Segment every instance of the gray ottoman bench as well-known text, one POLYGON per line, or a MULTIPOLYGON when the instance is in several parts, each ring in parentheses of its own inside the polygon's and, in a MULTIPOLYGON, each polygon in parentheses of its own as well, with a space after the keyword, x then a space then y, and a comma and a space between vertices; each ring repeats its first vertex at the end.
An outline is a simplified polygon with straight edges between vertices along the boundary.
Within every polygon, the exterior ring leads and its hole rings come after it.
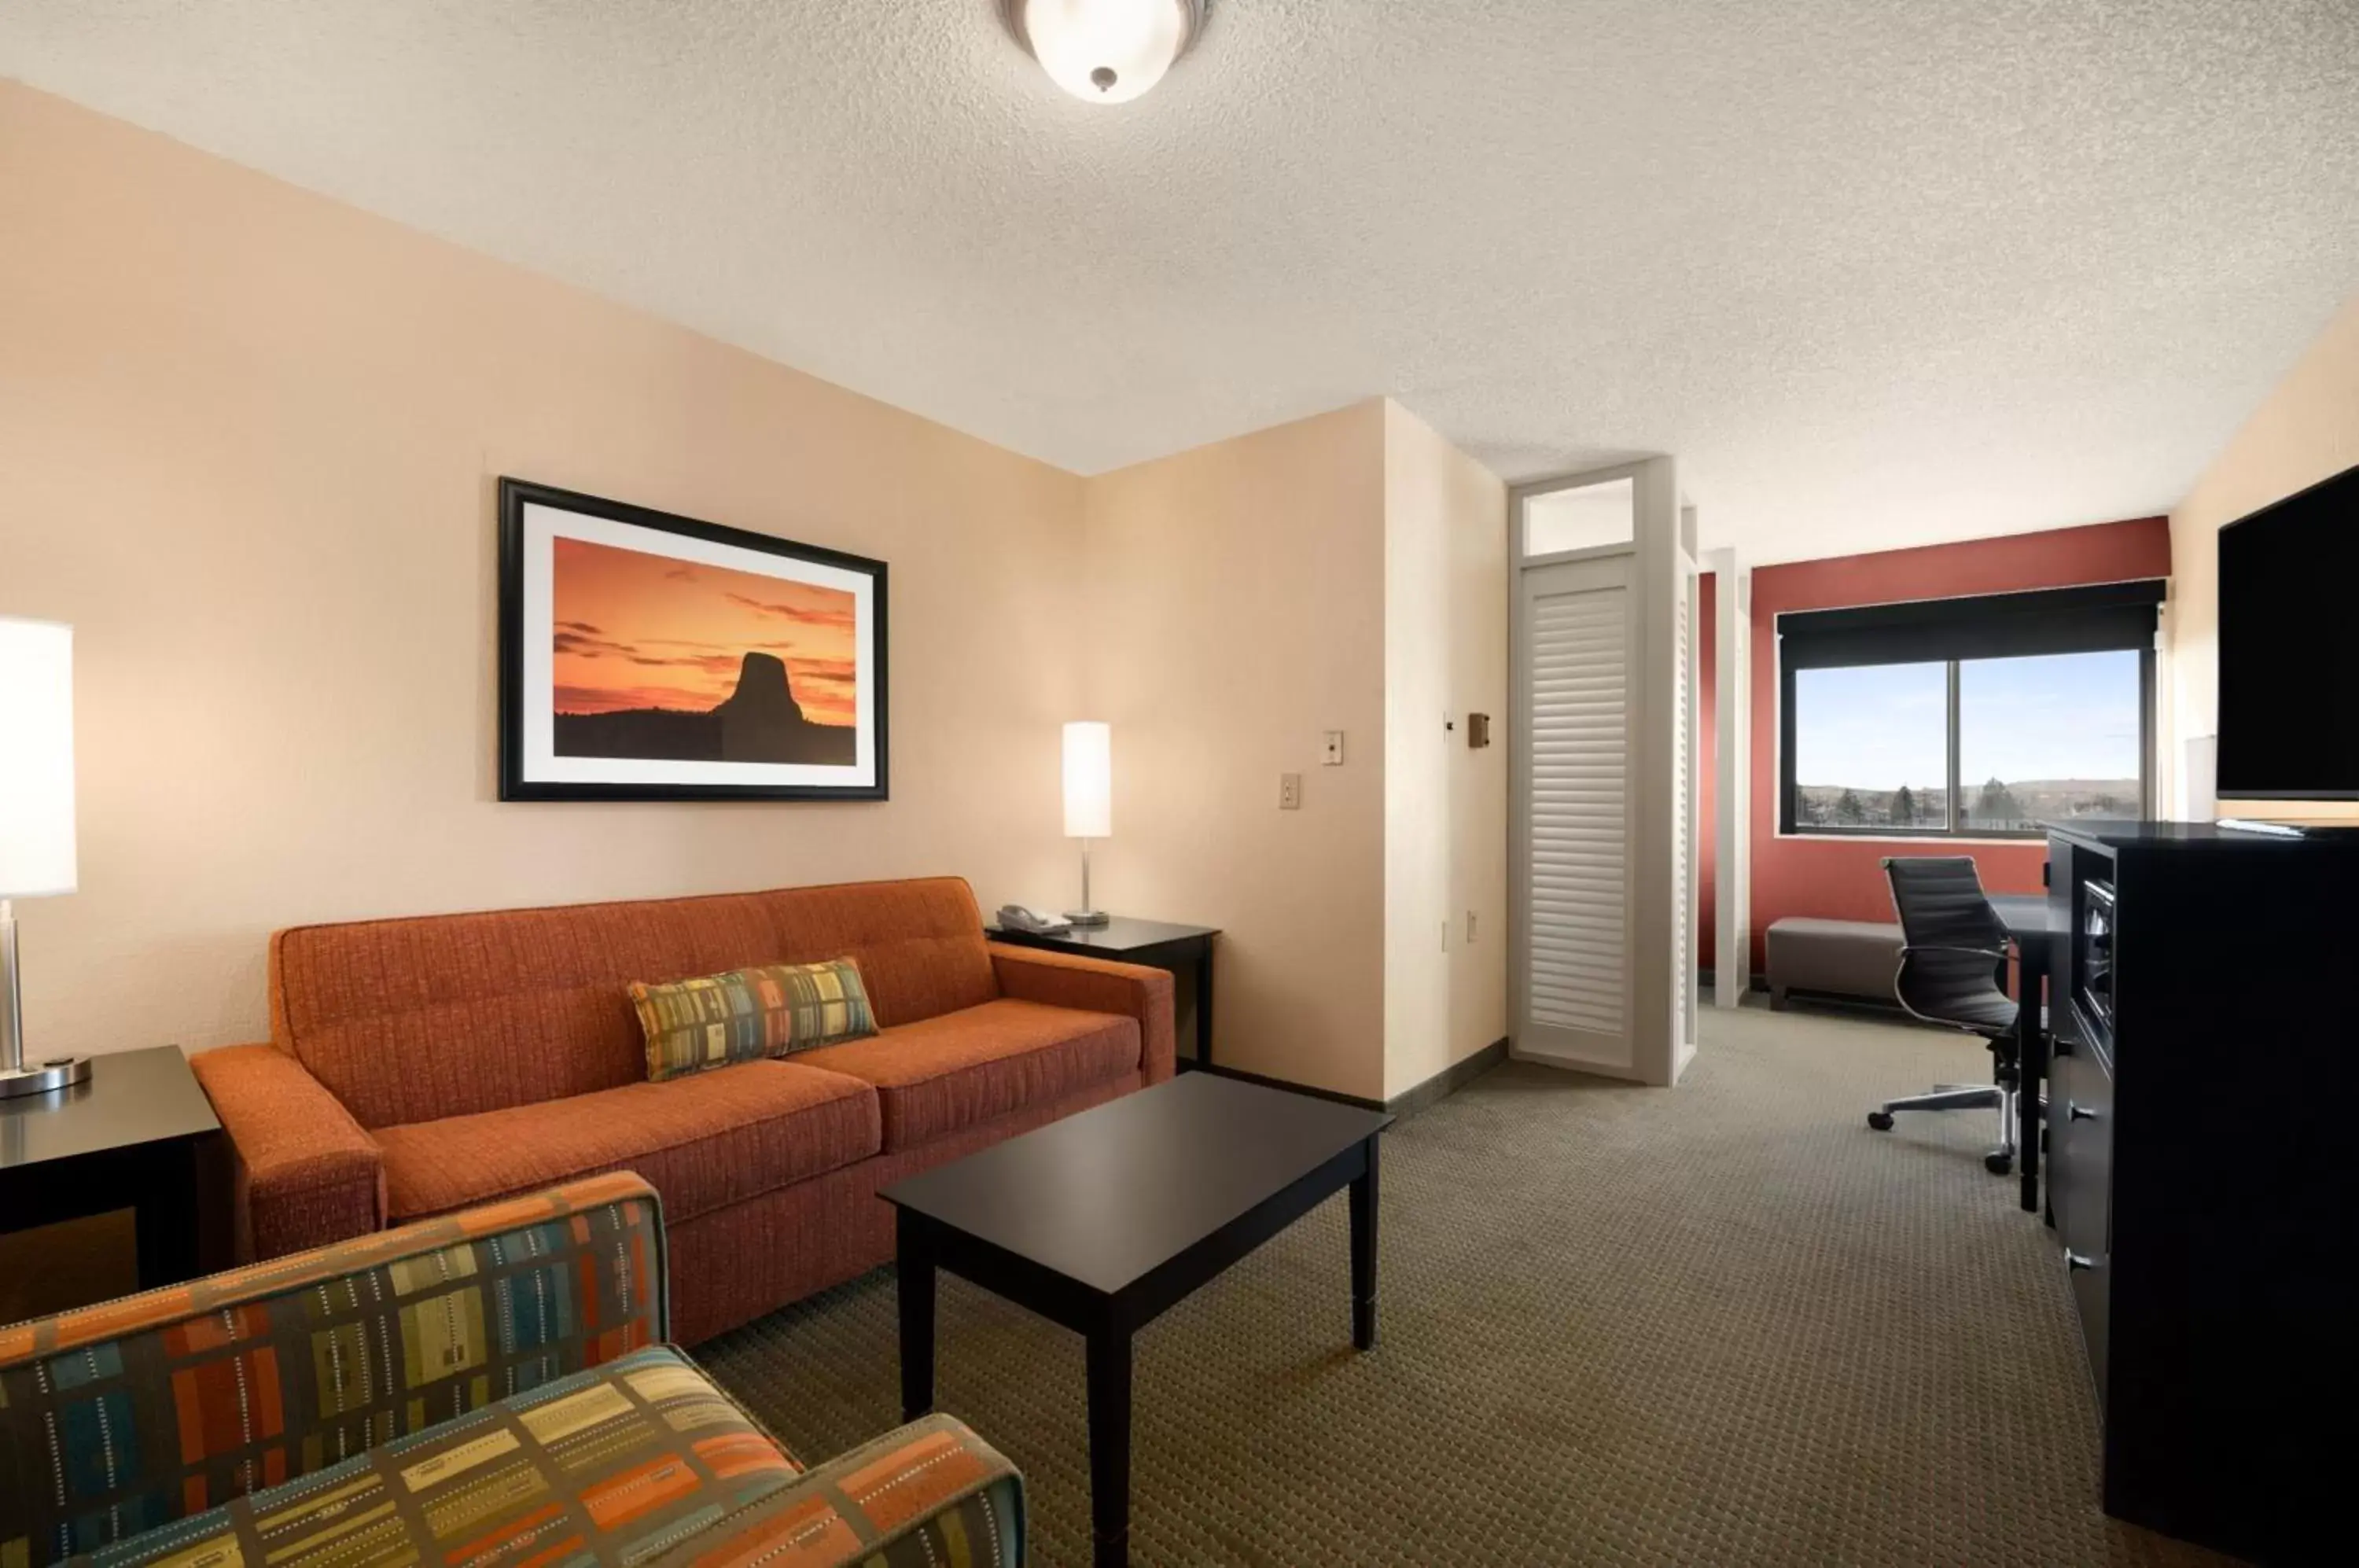
POLYGON ((1767 964, 1773 1008, 1785 1009, 1789 992, 1854 997, 1897 1006, 1895 981, 1903 939, 1898 924, 1784 916, 1771 923, 1766 934, 1767 964))

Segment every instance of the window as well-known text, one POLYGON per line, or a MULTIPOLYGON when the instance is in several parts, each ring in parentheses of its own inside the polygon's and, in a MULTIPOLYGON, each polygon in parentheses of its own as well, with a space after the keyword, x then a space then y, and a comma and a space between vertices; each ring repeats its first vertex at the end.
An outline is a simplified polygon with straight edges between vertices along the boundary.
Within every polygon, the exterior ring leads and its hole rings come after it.
POLYGON ((1527 557, 1628 543, 1635 538, 1636 487, 1634 479, 1621 478, 1530 495, 1524 501, 1525 530, 1524 553, 1527 557))
POLYGON ((2038 837, 2043 822, 2082 817, 2141 817, 2147 809, 2157 583, 1780 615, 1777 625, 1782 681, 1781 830, 1789 833, 2038 837))
POLYGON ((1946 820, 1948 666, 1942 662, 1802 670, 1794 681, 1798 716, 1794 761, 1794 827, 1804 831, 1908 828, 1942 825, 1946 820))
POLYGON ((2151 655, 2117 651, 1964 661, 1958 666, 1958 757, 1965 831, 1980 833, 2037 831, 2041 822, 2083 817, 2136 818, 2144 814, 2144 661, 2151 655))

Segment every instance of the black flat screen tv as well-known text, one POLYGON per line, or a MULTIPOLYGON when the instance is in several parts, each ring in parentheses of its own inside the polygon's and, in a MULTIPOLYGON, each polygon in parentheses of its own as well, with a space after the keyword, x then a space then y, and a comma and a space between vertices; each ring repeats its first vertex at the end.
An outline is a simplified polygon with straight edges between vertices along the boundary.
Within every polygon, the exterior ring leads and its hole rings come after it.
POLYGON ((2219 535, 2217 795, 2222 800, 2359 800, 2359 467, 2354 467, 2224 528, 2219 535))

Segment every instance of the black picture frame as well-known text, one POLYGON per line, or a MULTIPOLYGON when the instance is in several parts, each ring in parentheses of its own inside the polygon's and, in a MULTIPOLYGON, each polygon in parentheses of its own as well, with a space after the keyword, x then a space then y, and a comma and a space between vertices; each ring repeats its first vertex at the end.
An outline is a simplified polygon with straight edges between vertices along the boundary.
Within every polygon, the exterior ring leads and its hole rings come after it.
POLYGON ((888 567, 881 561, 504 475, 498 481, 499 800, 506 801, 887 800, 889 796, 888 567), (749 550, 864 575, 872 580, 866 667, 873 673, 874 765, 870 781, 842 784, 667 782, 595 782, 530 777, 525 737, 530 695, 527 691, 527 506, 536 505, 672 536, 749 550))

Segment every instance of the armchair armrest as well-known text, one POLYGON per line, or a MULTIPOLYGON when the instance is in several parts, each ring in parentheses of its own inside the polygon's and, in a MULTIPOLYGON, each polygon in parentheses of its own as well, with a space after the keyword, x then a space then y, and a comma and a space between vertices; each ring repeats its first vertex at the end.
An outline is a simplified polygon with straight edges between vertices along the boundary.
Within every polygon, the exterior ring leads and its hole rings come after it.
POLYGON ((992 942, 988 946, 1001 994, 1012 998, 1130 1017, 1139 1022, 1144 1081, 1150 1085, 1169 1079, 1176 1070, 1173 976, 1156 968, 992 942))
POLYGON ((190 1059, 191 1068, 222 1122, 236 1157, 236 1227, 240 1259, 274 1258, 375 1232, 383 1226, 386 1212, 382 1150, 338 1100, 291 1056, 266 1043, 202 1051, 190 1059))
POLYGON ((1899 952, 1903 958, 1917 954, 1945 954, 1983 958, 2002 962, 2007 961, 2012 955, 2004 946, 1995 949, 1932 944, 1903 945, 1899 952))
POLYGON ((663 1239, 658 1198, 643 1178, 622 1171, 0 1330, 0 1563, 33 1567, 98 1549, 656 1342, 666 1334, 663 1239))
POLYGON ((789 1486, 723 1517, 649 1563, 645 1568, 713 1568, 767 1562, 790 1562, 798 1568, 845 1568, 888 1562, 995 1563, 1018 1568, 1025 1563, 1025 1510, 1022 1475, 1008 1461, 953 1418, 938 1414, 923 1418, 805 1473, 789 1486))

